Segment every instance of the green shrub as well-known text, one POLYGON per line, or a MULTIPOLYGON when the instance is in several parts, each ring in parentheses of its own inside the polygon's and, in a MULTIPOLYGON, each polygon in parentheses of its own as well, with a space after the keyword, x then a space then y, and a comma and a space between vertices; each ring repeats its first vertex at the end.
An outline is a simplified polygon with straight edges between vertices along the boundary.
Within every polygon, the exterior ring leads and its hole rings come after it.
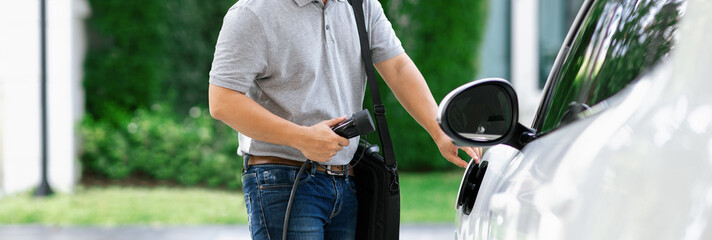
POLYGON ((81 125, 81 134, 84 144, 84 150, 81 157, 86 172, 102 175, 114 179, 124 178, 136 174, 149 176, 162 180, 171 180, 185 185, 204 184, 210 186, 239 187, 236 176, 240 169, 241 161, 235 152, 237 142, 234 132, 225 125, 214 120, 206 113, 208 76, 217 36, 225 13, 235 0, 206 1, 194 0, 152 1, 90 0, 92 15, 88 22, 89 47, 85 64, 85 83, 87 115, 81 125))
POLYGON ((196 107, 190 109, 189 117, 181 118, 164 105, 155 104, 149 109, 140 108, 134 112, 133 117, 119 127, 86 117, 81 127, 81 134, 84 141, 84 151, 81 157, 87 171, 100 174, 113 179, 120 179, 134 174, 148 176, 161 180, 174 181, 184 185, 204 184, 211 187, 224 186, 235 188, 240 186, 237 177, 241 168, 241 158, 236 155, 236 134, 229 127, 212 119, 207 110, 196 107))

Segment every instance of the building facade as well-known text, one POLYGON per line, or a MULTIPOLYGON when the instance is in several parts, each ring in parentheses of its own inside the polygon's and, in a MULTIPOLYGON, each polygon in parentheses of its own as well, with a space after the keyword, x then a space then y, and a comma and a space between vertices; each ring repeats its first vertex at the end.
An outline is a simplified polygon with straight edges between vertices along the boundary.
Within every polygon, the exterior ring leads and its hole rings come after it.
POLYGON ((531 123, 540 99, 541 91, 560 47, 581 5, 584 0, 506 0, 502 1, 490 0, 488 21, 480 58, 480 71, 477 78, 496 77, 509 80, 515 88, 519 97, 520 109, 520 122, 527 126, 531 123))

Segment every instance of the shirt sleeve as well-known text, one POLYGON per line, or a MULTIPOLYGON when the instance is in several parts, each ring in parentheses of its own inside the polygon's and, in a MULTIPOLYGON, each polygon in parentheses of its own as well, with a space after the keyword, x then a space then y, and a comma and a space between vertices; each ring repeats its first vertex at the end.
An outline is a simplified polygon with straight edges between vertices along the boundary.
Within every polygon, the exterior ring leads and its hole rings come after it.
POLYGON ((404 52, 402 45, 395 33, 390 22, 385 15, 382 6, 378 0, 364 0, 365 5, 364 8, 367 15, 365 19, 369 19, 370 31, 370 40, 372 55, 372 59, 374 63, 379 63, 392 58, 404 52))
POLYGON ((218 37, 213 61, 210 73, 209 81, 211 84, 245 93, 252 85, 256 79, 265 77, 268 64, 268 48, 266 38, 263 27, 257 16, 253 12, 246 8, 241 6, 235 6, 229 10, 224 18, 223 25, 218 37))

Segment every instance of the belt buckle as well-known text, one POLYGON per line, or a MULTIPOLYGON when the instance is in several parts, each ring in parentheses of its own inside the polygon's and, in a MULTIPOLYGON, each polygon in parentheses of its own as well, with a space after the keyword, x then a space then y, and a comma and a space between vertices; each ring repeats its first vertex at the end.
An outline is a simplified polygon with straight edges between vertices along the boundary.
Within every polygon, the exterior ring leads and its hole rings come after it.
POLYGON ((344 176, 348 173, 345 172, 343 166, 341 171, 337 172, 332 171, 332 165, 327 165, 323 168, 325 168, 326 172, 328 175, 337 176, 344 176))

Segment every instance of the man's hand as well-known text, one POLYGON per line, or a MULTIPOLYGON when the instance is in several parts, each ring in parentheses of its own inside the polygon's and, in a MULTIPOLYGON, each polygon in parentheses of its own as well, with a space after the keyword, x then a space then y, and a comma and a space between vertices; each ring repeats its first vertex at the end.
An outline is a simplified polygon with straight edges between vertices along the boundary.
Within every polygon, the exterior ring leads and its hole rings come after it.
POLYGON ((327 120, 303 129, 301 138, 297 142, 294 147, 301 151, 304 156, 311 160, 318 162, 324 162, 328 161, 346 146, 348 146, 350 142, 349 140, 336 134, 331 128, 332 127, 346 120, 346 116, 327 120))
POLYGON ((467 162, 461 159, 458 155, 458 149, 464 150, 475 162, 479 164, 482 156, 482 149, 475 147, 459 147, 455 146, 450 138, 446 137, 442 137, 435 141, 443 157, 444 157, 449 161, 458 166, 463 168, 467 167, 467 162))
POLYGON ((454 164, 463 168, 467 166, 467 162, 461 159, 457 155, 459 148, 467 152, 478 164, 482 153, 481 148, 464 147, 462 148, 455 147, 450 138, 445 135, 440 128, 436 120, 438 107, 423 77, 411 59, 404 53, 397 56, 379 63, 375 64, 376 68, 391 89, 398 100, 420 125, 423 126, 434 139, 441 153, 446 159, 454 164))

